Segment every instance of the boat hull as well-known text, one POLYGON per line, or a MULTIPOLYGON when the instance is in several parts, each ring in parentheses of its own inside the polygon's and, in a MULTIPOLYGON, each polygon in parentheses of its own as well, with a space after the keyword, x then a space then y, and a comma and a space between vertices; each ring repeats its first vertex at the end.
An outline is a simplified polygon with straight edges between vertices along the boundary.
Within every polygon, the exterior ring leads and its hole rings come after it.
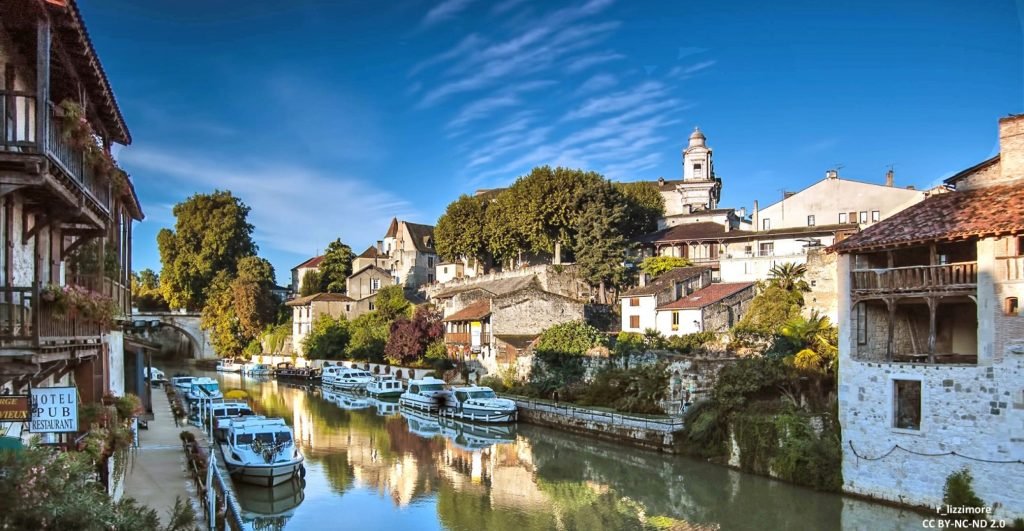
POLYGON ((367 383, 365 382, 353 382, 325 381, 324 383, 332 387, 344 390, 365 390, 367 383))
POLYGON ((366 392, 371 396, 375 398, 398 398, 402 395, 404 391, 400 389, 394 390, 376 391, 368 387, 366 392))
MULTIPOLYGON (((265 464, 260 463, 254 464, 243 464, 226 458, 225 463, 232 477, 247 484, 270 487, 279 485, 302 475, 303 459, 284 462, 265 464)), ((222 455, 230 455, 230 449, 225 448, 222 455)))

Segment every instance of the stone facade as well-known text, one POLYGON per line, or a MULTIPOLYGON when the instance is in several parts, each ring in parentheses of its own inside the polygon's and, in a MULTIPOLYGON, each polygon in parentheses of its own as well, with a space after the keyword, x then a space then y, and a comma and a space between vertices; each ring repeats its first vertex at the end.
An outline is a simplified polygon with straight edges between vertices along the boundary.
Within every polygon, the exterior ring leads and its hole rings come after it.
POLYGON ((804 295, 804 313, 808 316, 815 312, 828 317, 833 324, 837 323, 838 315, 838 285, 836 259, 836 254, 825 252, 824 249, 809 250, 806 255, 806 273, 804 279, 809 284, 810 292, 804 295))
MULTIPOLYGON (((549 265, 545 264, 493 272, 485 275, 468 276, 453 279, 446 283, 423 286, 422 291, 427 299, 446 298, 457 292, 478 288, 487 290, 493 293, 509 291, 503 287, 520 281, 525 282, 536 281, 541 289, 575 299, 589 301, 593 296, 593 290, 579 274, 576 265, 549 265)), ((448 306, 445 311, 447 316, 449 311, 457 311, 462 308, 448 306)))

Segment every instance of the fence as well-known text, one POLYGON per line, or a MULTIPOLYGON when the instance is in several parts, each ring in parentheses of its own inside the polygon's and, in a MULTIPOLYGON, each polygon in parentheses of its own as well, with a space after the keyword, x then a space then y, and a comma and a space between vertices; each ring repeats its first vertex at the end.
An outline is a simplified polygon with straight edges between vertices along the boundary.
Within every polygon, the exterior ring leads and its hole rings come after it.
MULTIPOLYGON (((207 466, 213 467, 212 481, 210 485, 206 484, 206 470, 199 464, 200 460, 197 456, 199 445, 199 439, 192 441, 183 441, 183 449, 186 454, 189 471, 197 490, 203 509, 204 516, 209 516, 210 508, 208 496, 209 488, 214 489, 214 498, 216 521, 209 524, 212 529, 222 530, 241 531, 245 529, 241 516, 241 509, 233 493, 229 488, 221 470, 216 462, 211 463, 207 457, 207 466)), ((211 447, 211 452, 217 451, 211 447)))
POLYGON ((514 400, 520 409, 551 413, 574 419, 604 424, 614 427, 641 429, 666 433, 673 433, 683 429, 683 419, 667 417, 661 418, 652 418, 609 412, 554 403, 537 401, 533 399, 514 397, 508 397, 514 400))

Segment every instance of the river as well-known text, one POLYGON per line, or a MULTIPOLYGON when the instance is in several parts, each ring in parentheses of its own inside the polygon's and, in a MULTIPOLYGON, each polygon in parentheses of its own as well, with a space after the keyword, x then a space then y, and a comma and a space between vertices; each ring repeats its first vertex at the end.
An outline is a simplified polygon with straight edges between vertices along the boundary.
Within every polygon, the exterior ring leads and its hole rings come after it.
POLYGON ((823 493, 683 457, 632 448, 522 423, 502 428, 407 416, 388 404, 362 408, 347 395, 328 392, 318 386, 298 387, 271 380, 259 381, 234 374, 216 374, 224 390, 241 388, 248 392, 257 412, 286 419, 306 457, 305 487, 288 485, 273 489, 249 487, 238 490, 248 523, 255 529, 309 529, 509 531, 654 529, 669 530, 856 530, 921 529, 921 515, 844 496, 823 493))

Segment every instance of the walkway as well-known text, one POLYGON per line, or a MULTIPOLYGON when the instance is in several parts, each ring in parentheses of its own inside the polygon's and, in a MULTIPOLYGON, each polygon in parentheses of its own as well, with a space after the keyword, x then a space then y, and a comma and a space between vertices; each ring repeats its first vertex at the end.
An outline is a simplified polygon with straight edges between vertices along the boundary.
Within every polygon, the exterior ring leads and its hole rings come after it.
POLYGON ((166 524, 173 508, 176 497, 193 504, 199 517, 202 511, 194 501, 195 491, 192 481, 185 468, 185 456, 179 434, 184 428, 197 433, 197 428, 183 424, 183 427, 176 427, 166 393, 163 389, 154 388, 152 395, 154 418, 150 420, 148 430, 139 430, 140 446, 137 450, 134 462, 126 474, 124 494, 134 498, 142 504, 157 510, 162 522, 166 524))

